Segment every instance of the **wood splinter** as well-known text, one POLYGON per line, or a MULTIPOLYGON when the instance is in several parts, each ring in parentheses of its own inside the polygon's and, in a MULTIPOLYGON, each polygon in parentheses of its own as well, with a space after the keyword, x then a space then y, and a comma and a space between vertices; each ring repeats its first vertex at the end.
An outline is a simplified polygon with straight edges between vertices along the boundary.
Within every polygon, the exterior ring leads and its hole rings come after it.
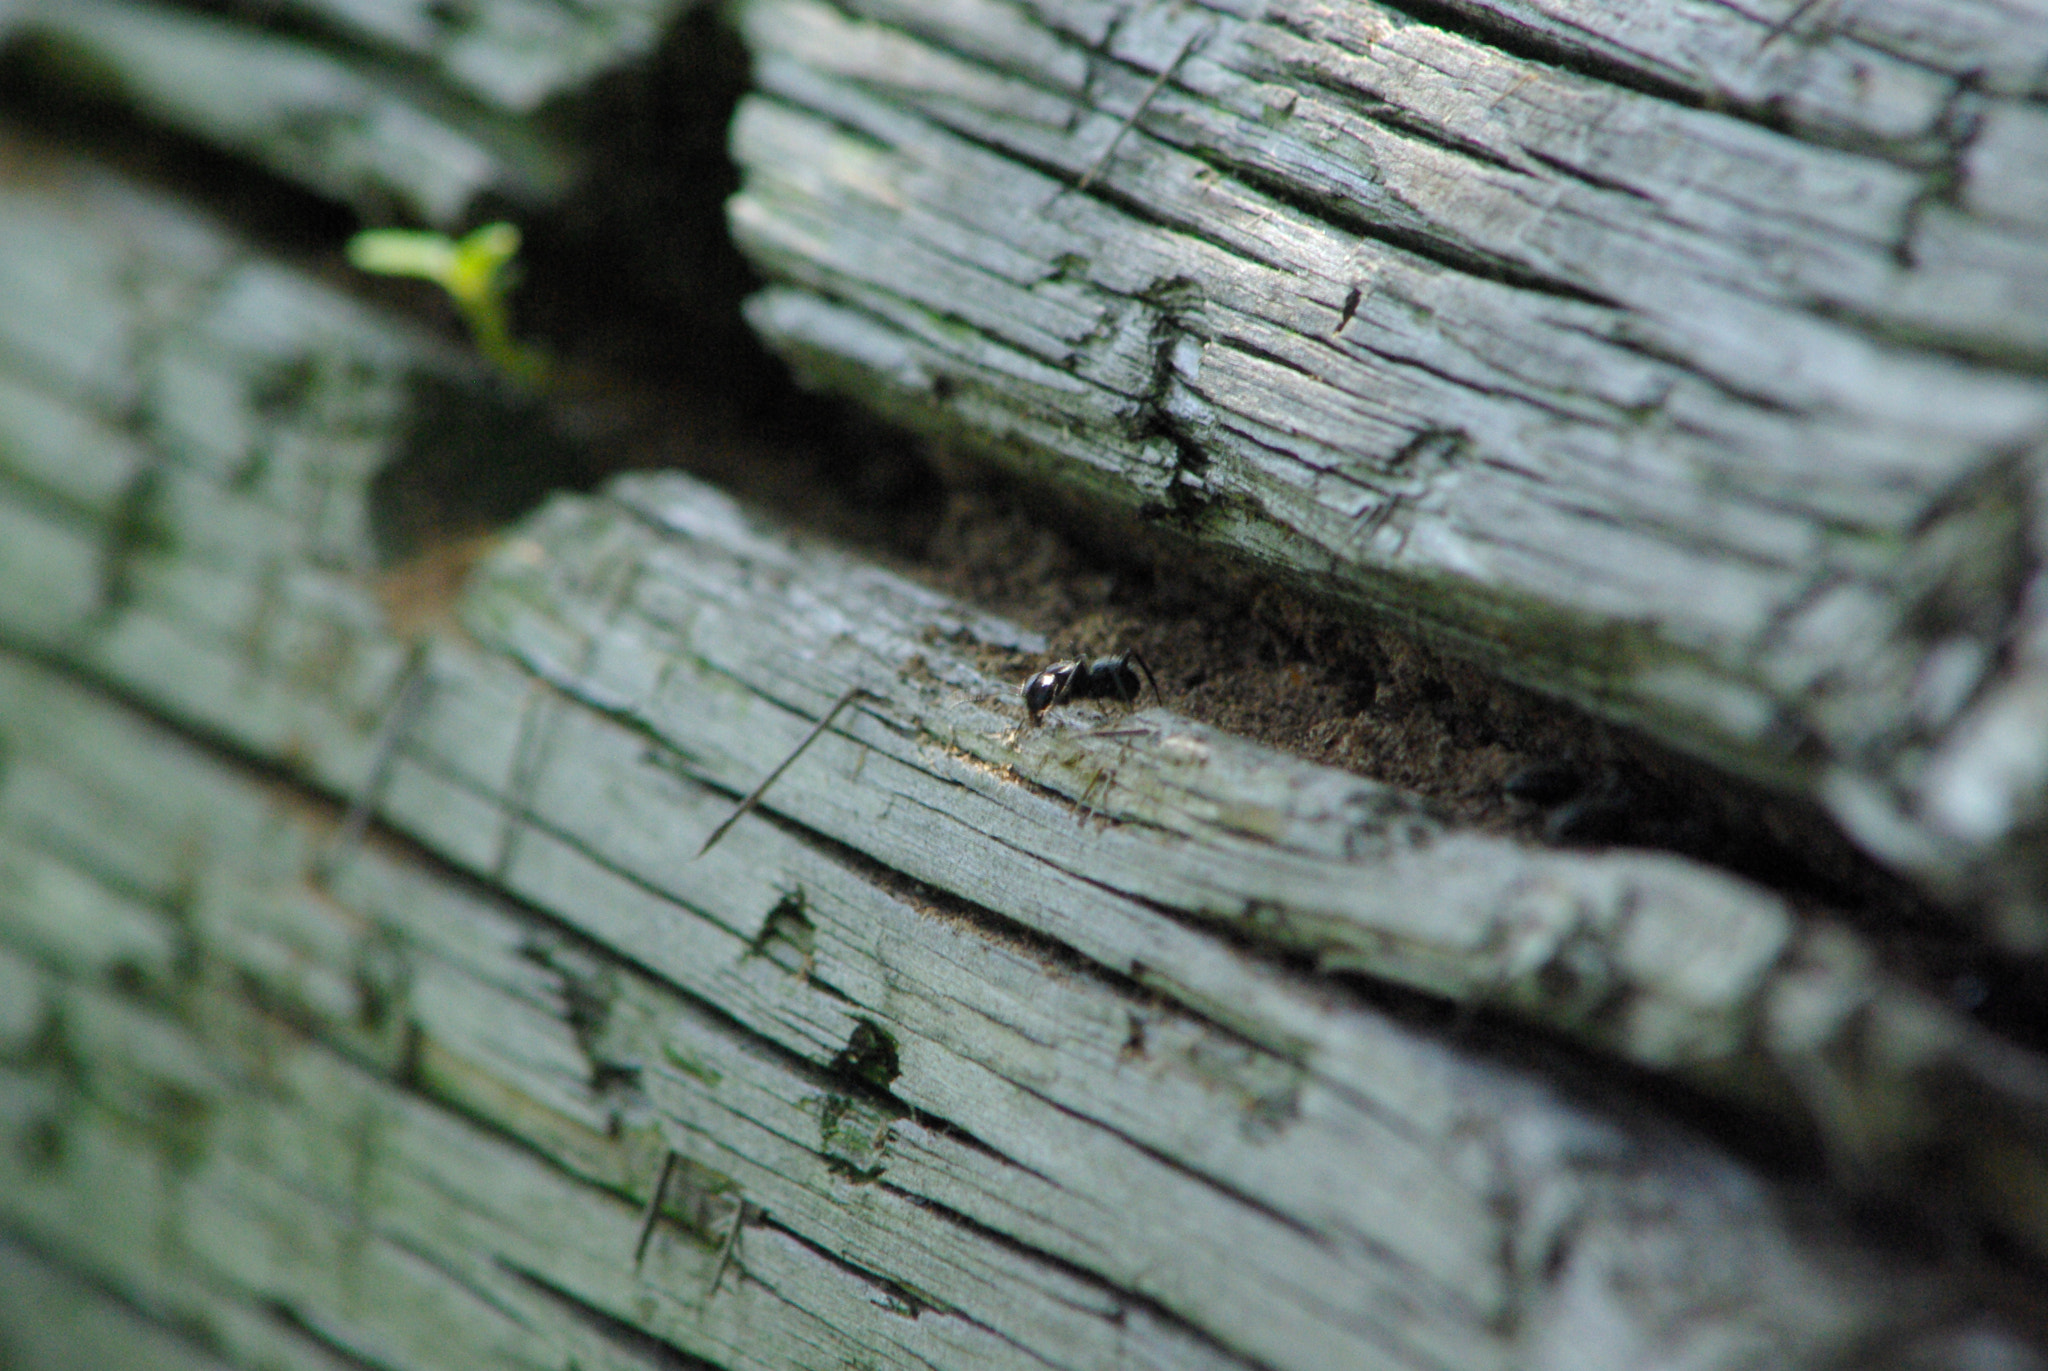
POLYGON ((1213 32, 1213 26, 1193 33, 1186 39, 1166 66, 1158 72, 1132 111, 1120 125, 1108 144, 1083 173, 1074 186, 1077 191, 1085 192, 1106 166, 1124 137, 1135 125, 1172 75, 1189 54, 1208 41, 1213 32))
POLYGON ((707 1302, 716 1296, 726 1271, 732 1262, 740 1232, 748 1217, 753 1205, 741 1198, 721 1248, 719 1259, 706 1295, 707 1302))
MULTIPOLYGON (((644 1211, 634 1251, 633 1264, 636 1273, 641 1269, 654 1227, 680 1157, 675 1148, 666 1149, 658 1176, 644 1211)), ((706 1296, 707 1301, 716 1295, 733 1260, 740 1232, 754 1207, 742 1197, 738 1202, 732 1221, 721 1244, 718 1258, 706 1296)))
POLYGON ((361 844, 384 793, 400 750, 427 700, 434 683, 429 672, 424 639, 413 645, 396 692, 384 713, 370 747, 371 758, 366 777, 355 794, 334 837, 317 860, 315 869, 320 880, 330 881, 361 844))
POLYGON ((878 696, 862 687, 854 686, 843 693, 805 737, 739 804, 732 813, 711 832, 695 855, 699 859, 731 828, 756 805, 768 789, 807 748, 826 730, 841 711, 858 697, 879 700, 878 696))
POLYGON ((661 1206, 680 1155, 672 1148, 666 1150, 662 1165, 644 1213, 634 1251, 633 1265, 636 1272, 640 1269, 661 1206))

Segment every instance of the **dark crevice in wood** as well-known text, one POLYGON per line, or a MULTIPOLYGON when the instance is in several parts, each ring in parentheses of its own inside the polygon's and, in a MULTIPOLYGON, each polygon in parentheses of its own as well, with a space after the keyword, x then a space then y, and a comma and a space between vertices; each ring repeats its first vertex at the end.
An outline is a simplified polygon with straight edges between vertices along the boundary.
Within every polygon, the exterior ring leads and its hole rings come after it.
POLYGON ((1645 203, 1653 204, 1657 203, 1654 197, 1615 178, 1604 176, 1573 164, 1565 159, 1524 143, 1519 145, 1523 153, 1540 164, 1569 178, 1598 190, 1620 194, 1645 203))
MULTIPOLYGON (((1375 0, 1381 7, 1415 22, 1460 35, 1518 59, 1556 67, 1600 82, 1692 108, 1728 110, 1717 102, 1715 93, 1674 82, 1647 71, 1630 67, 1583 48, 1575 48, 1505 16, 1482 0, 1375 0)), ((1775 123, 1750 112, 1751 121, 1775 128, 1775 123)))
POLYGON ((789 405, 810 409, 791 395, 780 369, 740 318, 740 302, 761 284, 725 233, 724 204, 740 183, 724 144, 732 110, 749 88, 748 55, 711 5, 697 5, 681 15, 652 56, 609 73, 543 115, 595 145, 575 192, 543 214, 527 216, 526 272, 516 302, 531 334, 558 347, 575 367, 594 373, 600 388, 614 377, 652 378, 727 422, 770 427, 790 424, 789 405))
POLYGON ((359 1371, 406 1371, 403 1367, 390 1364, 340 1343, 304 1315, 292 1303, 279 1299, 263 1301, 265 1313, 281 1325, 318 1347, 325 1358, 331 1358, 347 1368, 355 1368, 359 1371))
MULTIPOLYGON (((1263 361, 1275 367, 1306 378, 1313 378, 1315 372, 1300 361, 1273 350, 1242 334, 1223 329, 1216 331, 1209 341, 1263 361)), ((1162 368, 1171 360, 1162 353, 1162 368)), ((1188 387, 1200 393, 1199 384, 1188 387)), ((1387 358, 1391 361, 1403 360, 1396 358, 1387 358)), ((1170 377, 1172 373, 1168 370, 1164 374, 1170 377)))
POLYGON ((556 491, 589 489, 598 475, 591 449, 563 426, 561 410, 529 391, 504 383, 460 384, 449 378, 420 373, 409 384, 410 412, 400 453, 371 480, 366 496, 379 553, 387 567, 464 536, 506 526, 556 491))
POLYGON ((430 1270, 465 1296, 517 1328, 530 1329, 530 1325, 516 1306, 487 1284, 479 1280, 460 1262, 453 1261, 409 1235, 373 1230, 375 1237, 430 1270))
POLYGON ((1960 81, 1941 110, 1937 130, 1944 156, 1927 170, 1921 190, 1904 208, 1892 247, 1892 260, 1901 271, 1911 271, 1918 265, 1914 256, 1914 241, 1930 206, 1958 206, 1965 177, 1965 159, 1981 128, 1986 104, 1974 77, 1960 81))
POLYGON ((405 71, 412 78, 431 85, 432 69, 430 63, 396 46, 364 39, 361 33, 327 21, 316 6, 278 5, 269 0, 166 0, 172 8, 229 23, 240 31, 258 33, 268 37, 290 38, 336 54, 360 56, 366 54, 365 42, 373 44, 377 62, 405 71))
POLYGON ((1878 344, 1913 351, 1996 372, 2025 377, 2048 377, 2048 350, 1994 338, 1966 338, 1935 327, 1870 312, 1837 300, 1814 297, 1799 302, 1800 307, 1823 321, 1842 324, 1878 344))
MULTIPOLYGON (((1112 1296, 1120 1307, 1113 1318, 1128 1319, 1130 1309, 1142 1309, 1149 1318, 1208 1348, 1237 1361, 1245 1371, 1274 1371, 1269 1365, 1241 1350, 1228 1347, 1209 1331, 1150 1296, 1110 1281, 1096 1272, 1051 1253, 1044 1252, 932 1200, 894 1186, 883 1180, 878 1184, 923 1211, 945 1217, 948 1222, 1023 1261, 1053 1269, 1078 1282, 1112 1296)), ((766 1221, 792 1241, 900 1298, 913 1313, 919 1307, 939 1310, 1035 1356, 1035 1351, 962 1311, 906 1289, 903 1285, 853 1263, 845 1256, 820 1247, 815 1239, 773 1221, 771 1215, 766 1221)))
POLYGON ((1212 152, 1187 147, 1185 154, 1205 161, 1298 212, 1395 249, 1433 265, 1542 296, 1619 311, 1626 306, 1578 283, 1540 274, 1516 262, 1416 230, 1403 228, 1359 211, 1353 203, 1342 196, 1313 194, 1301 186, 1253 164, 1228 162, 1212 152))
POLYGON ((1564 1097, 1602 1116, 1640 1121, 1656 1120, 1664 1138, 1704 1139, 1791 1187, 1820 1186, 1829 1182, 1828 1159, 1818 1132, 1781 1113, 1751 1108, 1711 1093, 1681 1075, 1648 1068, 1589 1049, 1585 1041, 1490 1004, 1453 1002, 1382 980, 1342 971, 1329 973, 1378 1012, 1459 1052, 1541 1080, 1564 1097))
POLYGON ((1959 1219, 1957 1188, 1967 1182, 1942 1170, 1939 1156, 1911 1174, 1879 1181, 1851 1160, 1832 1154, 1820 1134, 1781 1113, 1752 1108, 1709 1092, 1679 1075, 1588 1052, 1583 1043, 1544 1026, 1487 1006, 1455 1005, 1390 984, 1344 974, 1381 1013, 1440 1037, 1460 1051, 1542 1079, 1568 1100, 1601 1115, 1654 1123, 1653 1138, 1688 1146, 1702 1139, 1768 1174, 1825 1226, 1841 1225, 1876 1248, 1931 1262, 1962 1262, 1981 1285, 2001 1291, 1994 1306, 2022 1324, 2039 1323, 2042 1314, 2035 1282, 2048 1271, 2040 1254, 2018 1249, 1990 1227, 1959 1219))
MULTIPOLYGON (((1233 1201, 1309 1241, 1328 1243, 1328 1235, 1306 1222, 1249 1193, 1141 1141, 1081 1114, 1025 1086, 1019 1087, 1048 1107, 1111 1132, 1131 1147, 1167 1169, 1228 1196, 1233 1201)), ((1401 1272, 1420 1288, 1437 1287, 1438 1297, 1451 1304, 1464 1301, 1460 1291, 1446 1288, 1382 1240, 1360 1232, 1346 1231, 1343 1240, 1372 1252, 1375 1267, 1401 1272)), ((1398 1331, 1390 1328, 1384 1331, 1389 1338, 1398 1338, 1398 1331)))
POLYGON ((90 148, 93 156, 133 182, 167 191, 203 205, 235 225, 236 232, 296 266, 333 280, 343 276, 333 254, 357 223, 350 210, 193 136, 140 119, 129 110, 83 91, 43 61, 35 43, 0 43, 0 117, 52 144, 90 148))
MULTIPOLYGON (((1354 614, 1306 596, 1287 595, 1174 539, 1132 540, 1071 516, 1063 527, 1074 536, 1072 577, 1080 579, 1111 571, 1114 590, 1099 604, 1141 626, 1132 640, 1165 676, 1175 676, 1175 637, 1191 634, 1270 638, 1278 661, 1311 669, 1317 678, 1385 681, 1388 655, 1436 663, 1425 671, 1460 682, 1439 705, 1420 704, 1421 713, 1445 712, 1468 747, 1499 734, 1525 758, 1569 758, 1592 780, 1612 775, 1629 798, 1614 824, 1561 842, 1570 847, 1644 847, 1673 851, 1731 871, 1808 905, 1842 910, 1875 933, 1902 929, 1962 945, 1964 936, 1923 896, 1866 857, 1812 804, 1761 789, 1616 725, 1593 720, 1571 706, 1501 682, 1496 676, 1420 650, 1386 625, 1361 625, 1354 614)), ((1545 809, 1511 803, 1506 809, 1488 806, 1460 820, 1486 827, 1506 822, 1540 840, 1545 809)), ((1167 681, 1176 708, 1212 724, 1260 736, 1258 722, 1220 716, 1167 681)), ((1470 810, 1470 797, 1440 793, 1439 800, 1470 810)), ((1372 776, 1374 768, 1336 762, 1372 776)), ((1004 496, 1030 507, 1022 492, 1004 496)), ((1410 777, 1383 777, 1410 786, 1410 777)))
POLYGON ((1657 362, 1696 380, 1742 405, 1752 407, 1766 414, 1798 417, 1806 413, 1769 394, 1741 386, 1700 366, 1676 351, 1658 345, 1640 336, 1624 316, 1615 327, 1603 329, 1589 327, 1576 321, 1563 321, 1559 327, 1604 345, 1616 347, 1657 362))
POLYGON ((537 1295, 557 1305, 580 1323, 620 1349, 635 1364, 681 1371, 722 1371, 718 1364, 698 1358, 591 1304, 525 1266, 501 1255, 493 1258, 497 1267, 537 1295))
MULTIPOLYGON (((1402 136, 1409 137, 1513 175, 1524 176, 1528 170, 1475 140, 1461 137, 1384 98, 1341 81, 1305 65, 1288 67, 1288 79, 1304 88, 1323 91, 1372 122, 1402 136)), ((1299 31, 1271 17, 1264 21, 1299 36, 1299 31)))
POLYGON ((1539 412, 1567 422, 1585 423, 1584 415, 1527 390, 1511 390, 1503 387, 1482 385, 1471 379, 1417 357, 1351 338, 1344 340, 1349 346, 1380 359, 1393 368, 1409 368, 1440 380, 1460 390, 1522 403, 1539 412))

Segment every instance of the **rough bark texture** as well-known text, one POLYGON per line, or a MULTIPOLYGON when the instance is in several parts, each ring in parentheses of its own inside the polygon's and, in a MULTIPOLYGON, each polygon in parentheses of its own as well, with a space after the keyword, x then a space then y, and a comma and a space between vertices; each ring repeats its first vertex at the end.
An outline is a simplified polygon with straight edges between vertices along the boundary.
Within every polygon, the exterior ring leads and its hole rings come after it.
POLYGON ((775 284, 752 303, 756 328, 817 381, 1078 492, 1089 507, 1146 519, 1417 628, 1430 639, 1731 767, 1816 794, 1871 851, 1964 905, 1985 901, 1993 935, 2020 949, 2043 945, 2048 762, 2040 570, 2048 348, 2048 124, 2036 104, 2048 49, 2048 11, 2035 4, 1450 4, 1415 20, 1401 6, 1309 0, 1217 5, 746 0, 738 8, 759 81, 732 133, 746 185, 730 212, 736 238, 775 284))
MULTIPOLYGON (((1896 976, 1861 934, 1701 864, 1649 853, 1570 854, 1458 830, 1415 799, 1150 709, 1071 703, 1027 728, 1014 684, 1047 650, 1034 634, 764 518, 683 475, 639 475, 550 502, 506 531, 453 600, 379 568, 429 508, 488 518, 576 465, 536 400, 195 212, 67 153, 9 134, 0 189, 0 1363, 30 1367, 813 1367, 1484 1368, 2041 1366, 2039 1293, 1850 1216, 1853 1200, 1941 1232, 1993 1234, 2024 1263, 2048 1255, 2048 1069, 1896 976), (1685 1126, 1720 1112, 1727 1135, 1815 1145, 1822 1173, 1791 1177, 1685 1126), (841 698, 847 707, 714 849, 697 846, 841 698)), ((959 12, 942 38, 1027 75, 1077 43, 1022 11, 959 12)), ((232 48, 252 30, 157 7, 91 4, 17 13, 42 37, 180 24, 232 48)), ((842 185, 851 145, 782 94, 749 103, 735 137, 827 136, 829 156, 775 165, 842 185)), ((545 83, 462 84, 458 42, 429 43, 394 5, 372 36, 441 65, 445 90, 510 110, 545 83)), ((776 55, 841 13, 751 8, 766 90, 809 70, 776 55)), ((892 234, 851 214, 819 241, 904 253, 941 231, 900 189, 892 234)), ((871 340, 888 312, 782 288, 756 314, 857 322, 871 340)), ((1149 122, 1104 163, 1103 185, 1161 153, 1149 122)), ((1852 129, 1787 106, 1819 138, 1873 141, 1889 97, 1852 129)), ((1216 308, 1178 285, 1125 320, 1216 308)), ((994 384, 954 369, 946 406, 993 404, 994 384)), ((1528 293, 1525 284, 1438 272, 1447 290, 1528 293)), ((841 57, 901 31, 829 29, 841 57)), ((1148 107, 1173 109, 1211 35, 1148 107)), ((312 155, 276 163, 318 187, 332 169, 312 155)), ((929 68, 868 54, 930 96, 929 68)), ((768 203, 759 158, 740 220, 768 203)), ((1438 506, 1420 475, 1403 521, 1438 506)), ((1112 64, 1103 91, 1144 97, 1112 64)))

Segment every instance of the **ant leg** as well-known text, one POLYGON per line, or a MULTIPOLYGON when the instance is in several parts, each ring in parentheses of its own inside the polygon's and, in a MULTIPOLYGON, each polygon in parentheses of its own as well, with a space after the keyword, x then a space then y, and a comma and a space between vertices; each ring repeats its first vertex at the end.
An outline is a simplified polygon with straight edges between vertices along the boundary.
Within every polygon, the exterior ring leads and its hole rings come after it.
POLYGON ((1142 655, 1133 651, 1126 654, 1129 660, 1137 665, 1143 673, 1155 696, 1155 702, 1163 705, 1163 697, 1160 692, 1152 672, 1142 655))

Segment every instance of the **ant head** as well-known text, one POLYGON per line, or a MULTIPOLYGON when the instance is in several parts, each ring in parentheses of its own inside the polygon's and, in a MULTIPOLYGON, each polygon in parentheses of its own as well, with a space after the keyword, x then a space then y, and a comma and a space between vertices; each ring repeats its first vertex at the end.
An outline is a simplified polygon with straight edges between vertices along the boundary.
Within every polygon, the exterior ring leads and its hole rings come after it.
POLYGON ((1027 679, 1022 688, 1022 693, 1027 712, 1033 721, 1060 698, 1061 692, 1075 671, 1076 663, 1062 662, 1045 668, 1027 679))

